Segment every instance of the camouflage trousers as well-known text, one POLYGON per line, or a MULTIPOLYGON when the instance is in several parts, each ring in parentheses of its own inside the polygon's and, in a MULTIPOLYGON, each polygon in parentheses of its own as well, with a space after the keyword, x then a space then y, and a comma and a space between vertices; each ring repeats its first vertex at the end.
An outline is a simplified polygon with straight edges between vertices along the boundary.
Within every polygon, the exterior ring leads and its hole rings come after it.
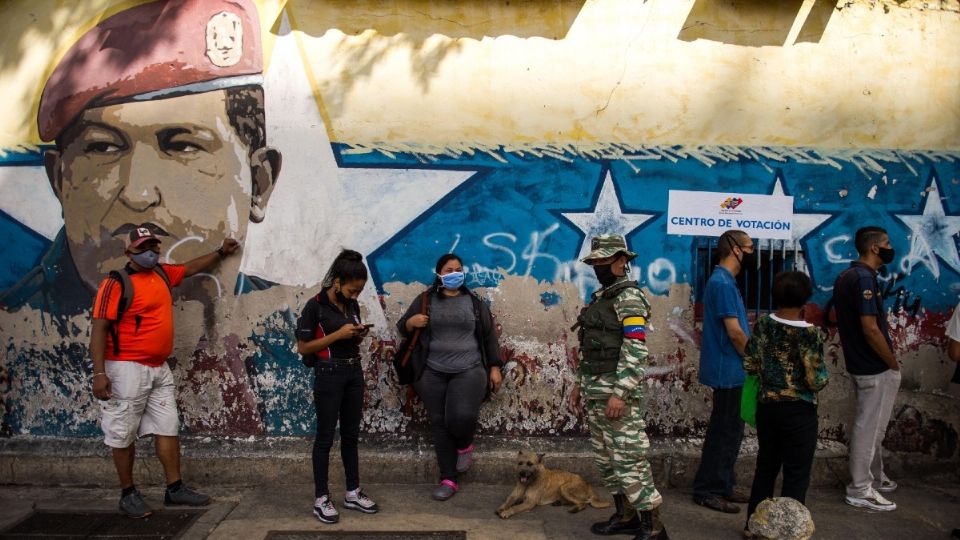
POLYGON ((606 400, 588 400, 586 404, 587 419, 590 430, 595 462, 605 487, 613 494, 621 493, 634 509, 641 511, 651 510, 662 504, 662 497, 655 487, 650 464, 646 457, 650 444, 646 432, 639 400, 628 401, 618 419, 609 419, 605 416, 606 400))

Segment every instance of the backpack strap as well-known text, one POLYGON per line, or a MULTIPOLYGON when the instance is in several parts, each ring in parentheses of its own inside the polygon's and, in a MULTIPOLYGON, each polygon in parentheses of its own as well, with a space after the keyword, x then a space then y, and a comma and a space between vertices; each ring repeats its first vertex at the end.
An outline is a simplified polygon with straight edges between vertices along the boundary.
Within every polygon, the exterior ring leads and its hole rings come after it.
POLYGON ((158 264, 154 268, 154 272, 163 280, 169 290, 173 291, 172 290, 171 282, 169 277, 165 270, 164 270, 162 265, 158 264))
POLYGON ((117 316, 115 320, 110 322, 109 331, 113 342, 114 356, 120 355, 118 324, 132 302, 133 294, 133 285, 126 267, 124 269, 111 271, 108 276, 117 281, 120 285, 120 298, 118 303, 117 316))

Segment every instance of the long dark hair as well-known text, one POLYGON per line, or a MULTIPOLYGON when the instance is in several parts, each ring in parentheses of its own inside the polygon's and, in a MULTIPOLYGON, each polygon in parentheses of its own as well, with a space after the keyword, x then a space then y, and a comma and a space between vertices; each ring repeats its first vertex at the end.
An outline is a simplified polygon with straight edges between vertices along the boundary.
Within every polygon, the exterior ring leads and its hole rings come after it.
POLYGON ((437 261, 435 268, 435 278, 432 287, 438 291, 442 288, 442 281, 439 276, 439 273, 445 264, 452 260, 457 260, 463 266, 463 260, 457 255, 453 253, 448 253, 441 256, 437 261))
POLYGON ((351 281, 358 280, 366 281, 368 278, 368 271, 363 262, 363 256, 358 252, 353 250, 343 249, 333 261, 324 278, 321 284, 322 289, 326 289, 333 286, 335 280, 339 279, 341 285, 351 281))

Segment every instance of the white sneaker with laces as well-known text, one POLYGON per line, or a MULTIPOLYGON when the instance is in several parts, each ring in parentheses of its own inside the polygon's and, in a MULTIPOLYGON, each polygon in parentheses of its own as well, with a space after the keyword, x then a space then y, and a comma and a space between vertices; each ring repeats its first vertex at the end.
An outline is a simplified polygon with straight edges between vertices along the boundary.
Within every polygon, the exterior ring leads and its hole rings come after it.
POLYGON ((344 508, 353 509, 370 514, 377 513, 379 509, 377 504, 358 488, 355 492, 348 492, 345 496, 343 504, 344 508))
POLYGON ((869 493, 864 497, 852 497, 848 495, 845 500, 847 504, 856 507, 868 508, 879 511, 892 511, 897 509, 896 504, 882 496, 875 490, 871 489, 869 493))
POLYGON ((337 523, 339 520, 339 513, 327 494, 316 499, 313 511, 313 513, 321 522, 329 524, 337 523))

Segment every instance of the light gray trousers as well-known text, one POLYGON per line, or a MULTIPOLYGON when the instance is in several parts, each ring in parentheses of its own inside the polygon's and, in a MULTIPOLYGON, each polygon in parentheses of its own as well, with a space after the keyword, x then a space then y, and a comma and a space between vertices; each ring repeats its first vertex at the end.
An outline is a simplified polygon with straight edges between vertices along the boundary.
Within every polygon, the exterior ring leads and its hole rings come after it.
POLYGON ((850 436, 848 460, 851 483, 847 485, 846 492, 848 496, 860 498, 867 497, 873 488, 877 488, 885 477, 882 459, 882 444, 892 412, 901 380, 901 372, 888 369, 880 374, 872 375, 852 375, 855 386, 856 400, 856 417, 850 436))

